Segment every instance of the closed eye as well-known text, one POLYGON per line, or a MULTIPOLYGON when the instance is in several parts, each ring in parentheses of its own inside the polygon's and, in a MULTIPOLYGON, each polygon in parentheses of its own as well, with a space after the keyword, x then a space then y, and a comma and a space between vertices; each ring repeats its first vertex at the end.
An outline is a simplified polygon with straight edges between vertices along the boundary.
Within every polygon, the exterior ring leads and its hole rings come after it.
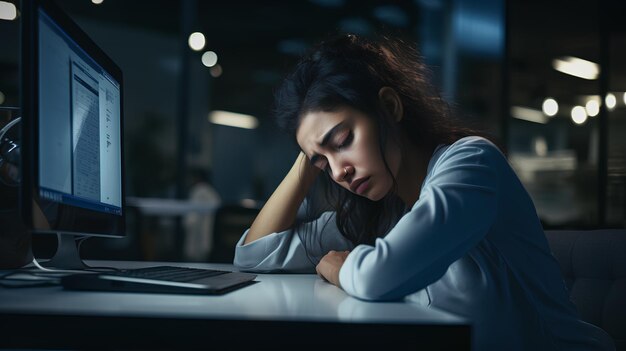
MULTIPOLYGON (((345 148, 351 145, 354 137, 351 130, 346 129, 342 134, 338 134, 334 131, 330 134, 334 134, 338 137, 334 137, 332 138, 338 141, 332 143, 335 144, 334 149, 338 151, 342 151, 345 148)), ((325 156, 318 154, 314 154, 311 158, 310 163, 314 166, 320 169, 329 173, 332 173, 328 161, 325 156)))
POLYGON ((338 142, 337 149, 340 150, 350 145, 353 139, 353 135, 352 131, 347 131, 347 134, 346 132, 339 143, 338 142))

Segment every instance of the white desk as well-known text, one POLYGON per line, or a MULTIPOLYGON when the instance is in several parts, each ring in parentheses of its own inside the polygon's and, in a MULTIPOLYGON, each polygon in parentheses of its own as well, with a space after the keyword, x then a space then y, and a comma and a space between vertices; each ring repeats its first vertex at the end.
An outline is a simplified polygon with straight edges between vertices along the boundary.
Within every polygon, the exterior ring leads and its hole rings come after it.
POLYGON ((204 213, 213 214, 219 207, 220 203, 210 202, 196 202, 188 200, 173 199, 167 198, 149 198, 127 197, 126 200, 126 204, 130 207, 136 207, 143 215, 158 216, 180 216, 192 213, 204 213))
MULTIPOLYGON (((323 281, 315 274, 259 274, 257 283, 220 296, 204 296, 66 291, 59 287, 24 288, 16 289, 0 288, 0 347, 114 347, 118 348, 153 347, 209 346, 214 342, 232 338, 234 343, 240 346, 253 346, 283 344, 306 346, 311 345, 396 345, 411 348, 470 349, 470 328, 468 323, 460 317, 441 311, 403 302, 371 303, 350 297, 336 287, 323 281)), ((175 265, 171 263, 92 261, 91 266, 138 267, 159 264, 175 265)), ((184 266, 233 270, 231 265, 213 264, 174 264, 184 266)))

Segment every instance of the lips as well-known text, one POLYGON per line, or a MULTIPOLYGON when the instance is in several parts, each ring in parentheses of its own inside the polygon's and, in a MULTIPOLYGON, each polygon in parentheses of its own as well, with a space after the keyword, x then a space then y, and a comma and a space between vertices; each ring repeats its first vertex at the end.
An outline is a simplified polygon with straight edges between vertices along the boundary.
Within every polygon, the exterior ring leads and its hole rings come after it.
POLYGON ((368 180, 369 180, 369 177, 361 177, 363 178, 359 178, 352 181, 350 185, 350 190, 355 193, 358 193, 359 188, 362 184, 368 180))

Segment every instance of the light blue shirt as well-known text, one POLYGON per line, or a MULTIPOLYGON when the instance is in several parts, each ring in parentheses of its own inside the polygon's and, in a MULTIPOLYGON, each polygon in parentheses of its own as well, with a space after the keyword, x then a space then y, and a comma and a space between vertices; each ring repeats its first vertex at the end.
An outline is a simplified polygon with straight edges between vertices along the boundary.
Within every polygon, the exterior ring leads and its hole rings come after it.
POLYGON ((552 255, 532 201, 502 153, 488 140, 478 137, 466 137, 450 145, 438 147, 431 158, 418 200, 385 237, 376 239, 375 245, 353 245, 341 235, 336 226, 333 212, 327 212, 300 228, 271 234, 243 246, 247 230, 236 246, 234 263, 239 269, 258 272, 315 272, 315 262, 330 250, 351 250, 339 274, 340 286, 350 295, 359 299, 375 301, 400 299, 435 307, 466 317, 472 321, 474 348, 480 350, 613 350, 613 342, 604 331, 580 320, 575 307, 571 301, 557 262, 552 255), (315 237, 303 245, 297 229, 315 237))

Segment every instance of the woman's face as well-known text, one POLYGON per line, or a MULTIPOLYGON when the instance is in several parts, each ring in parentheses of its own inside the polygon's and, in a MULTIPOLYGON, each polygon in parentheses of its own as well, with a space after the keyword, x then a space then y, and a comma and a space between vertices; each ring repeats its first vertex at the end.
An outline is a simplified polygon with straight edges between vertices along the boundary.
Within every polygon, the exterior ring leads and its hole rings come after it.
MULTIPOLYGON (((387 170, 380 152, 377 128, 373 120, 358 110, 348 107, 344 107, 334 111, 322 111, 310 112, 304 115, 296 133, 297 142, 312 164, 321 169, 328 172, 336 183, 354 193, 374 201, 380 200, 392 189, 393 179, 387 170)), ((395 178, 400 164, 400 149, 396 142, 388 141, 386 147, 386 160, 395 178)))

